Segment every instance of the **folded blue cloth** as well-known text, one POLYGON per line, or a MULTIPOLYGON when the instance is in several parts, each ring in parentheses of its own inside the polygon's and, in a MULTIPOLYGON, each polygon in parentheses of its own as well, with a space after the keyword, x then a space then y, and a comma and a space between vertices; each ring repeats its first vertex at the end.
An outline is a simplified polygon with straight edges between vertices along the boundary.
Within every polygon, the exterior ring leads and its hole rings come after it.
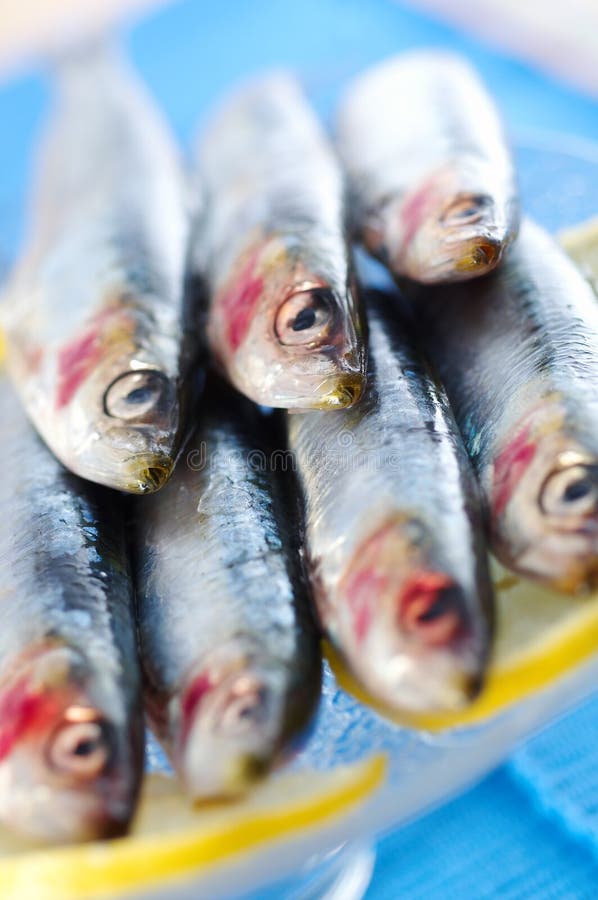
POLYGON ((581 762, 576 748, 596 733, 597 700, 562 724, 553 726, 477 787, 425 817, 391 834, 379 844, 375 872, 365 900, 482 900, 489 897, 504 900, 594 900, 598 895, 598 857, 596 841, 587 839, 589 834, 597 835, 598 809, 587 805, 577 785, 578 767, 589 796, 598 797, 598 772, 595 745, 581 762), (584 821, 587 832, 579 839, 579 820, 584 821), (522 759, 528 774, 522 774, 522 759))
POLYGON ((577 900, 598 898, 598 699, 593 699, 528 742, 503 767, 466 794, 387 837, 380 843, 375 871, 366 900, 479 900, 483 898, 577 900))
MULTIPOLYGON (((560 722, 529 741, 512 759, 509 766, 510 775, 546 822, 587 847, 598 858, 598 700, 592 699, 560 722)), ((596 897, 598 893, 598 882, 596 883, 596 897)))

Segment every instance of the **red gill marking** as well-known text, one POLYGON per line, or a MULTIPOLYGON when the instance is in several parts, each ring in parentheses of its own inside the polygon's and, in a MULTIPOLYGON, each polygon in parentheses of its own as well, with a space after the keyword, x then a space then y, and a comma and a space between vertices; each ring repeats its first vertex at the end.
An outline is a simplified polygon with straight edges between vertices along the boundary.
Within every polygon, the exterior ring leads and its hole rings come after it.
POLYGON ((492 512, 493 516, 501 515, 509 501, 515 488, 534 457, 537 448, 535 444, 529 440, 530 427, 528 424, 517 436, 497 457, 494 464, 494 474, 492 492, 492 512))
POLYGON ((384 590, 389 586, 389 573, 387 569, 379 566, 379 555, 389 534, 393 532, 396 526, 392 523, 385 525, 364 541, 355 555, 355 559, 359 561, 357 565, 348 575, 343 588, 343 594, 352 613, 356 637, 359 644, 363 641, 370 627, 374 615, 376 604, 384 590))
POLYGON ((59 704, 55 695, 47 692, 37 693, 29 693, 26 679, 22 679, 0 696, 0 761, 4 759, 12 750, 16 742, 27 733, 33 733, 38 734, 53 722, 59 709, 59 704))
POLYGON ((449 607, 435 618, 427 620, 421 618, 431 611, 441 592, 454 587, 455 583, 447 574, 439 572, 421 571, 412 574, 403 587, 399 599, 399 619, 402 626, 428 646, 434 647, 443 646, 454 640, 463 629, 463 621, 461 611, 457 608, 453 609, 449 607))
POLYGON ((102 348, 99 338, 99 328, 85 333, 61 349, 58 358, 58 382, 56 400, 56 406, 59 410, 68 404, 80 386, 102 355, 102 348))
POLYGON ((421 225, 427 216, 438 193, 435 179, 431 179, 426 182, 416 191, 408 196, 403 203, 400 212, 403 229, 402 243, 405 249, 411 243, 421 225))
POLYGON ((264 279, 255 273, 260 256, 262 247, 258 247, 251 252, 239 275, 230 286, 226 288, 217 301, 221 306, 226 329, 226 337, 232 350, 236 351, 247 334, 255 307, 263 291, 264 279))
POLYGON ((191 728, 196 711, 205 696, 213 689, 214 685, 208 673, 204 672, 192 680, 184 694, 181 705, 182 709, 182 729, 181 738, 184 743, 191 728))
POLYGON ((384 589, 388 581, 387 574, 375 569, 375 565, 364 568, 360 568, 355 572, 351 574, 346 584, 344 593, 349 607, 352 613, 355 633, 358 643, 362 643, 370 627, 377 598, 384 589))

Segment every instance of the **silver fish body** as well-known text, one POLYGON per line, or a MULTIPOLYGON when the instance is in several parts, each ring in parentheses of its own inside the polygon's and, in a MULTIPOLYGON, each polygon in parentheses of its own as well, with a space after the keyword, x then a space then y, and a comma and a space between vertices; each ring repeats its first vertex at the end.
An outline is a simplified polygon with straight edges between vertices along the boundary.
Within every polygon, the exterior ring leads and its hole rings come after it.
POLYGON ((270 471, 256 431, 256 415, 225 390, 220 400, 215 395, 170 483, 157 495, 139 503, 138 594, 142 662, 146 678, 146 703, 151 723, 190 794, 196 799, 238 794, 292 748, 305 729, 317 704, 320 682, 319 640, 311 619, 293 523, 287 517, 285 499, 270 471))
POLYGON ((486 279, 463 286, 429 289, 416 299, 422 337, 444 383, 481 484, 493 551, 508 567, 568 592, 596 584, 598 569, 598 306, 591 288, 557 244, 539 226, 525 220, 520 236, 500 268, 486 279))
POLYGON ((129 492, 149 492, 160 486, 172 470, 182 427, 183 386, 192 351, 186 312, 184 282, 189 226, 184 181, 178 152, 164 121, 136 77, 112 51, 97 46, 90 53, 63 60, 54 75, 54 98, 40 150, 28 241, 7 287, 3 315, 8 338, 7 364, 29 415, 47 444, 68 469, 90 480, 129 492))
POLYGON ((518 232, 519 208, 515 169, 496 108, 468 62, 448 52, 418 50, 385 60, 356 78, 346 91, 337 115, 337 145, 347 172, 353 228, 370 252, 387 264, 394 274, 426 283, 468 279, 485 273, 497 265, 505 247, 518 232))
POLYGON ((371 293, 366 306, 370 327, 368 386, 361 402, 355 408, 325 415, 314 411, 288 416, 289 445, 294 455, 305 501, 306 544, 320 620, 325 630, 357 678, 375 696, 397 710, 422 711, 453 709, 464 705, 479 689, 488 657, 492 628, 492 598, 475 480, 445 396, 411 346, 403 329, 389 312, 393 297, 371 293))
POLYGON ((194 263, 205 278, 208 297, 207 334, 210 347, 229 380, 241 391, 260 404, 291 408, 338 408, 355 402, 363 388, 365 363, 359 316, 352 281, 351 261, 344 231, 342 177, 329 143, 294 79, 277 73, 237 92, 223 107, 200 140, 196 159, 206 201, 194 241, 194 263))
POLYGON ((0 817, 7 826, 30 837, 50 842, 91 839, 123 833, 133 812, 143 767, 143 721, 140 709, 141 680, 137 656, 132 589, 119 498, 74 477, 61 466, 36 435, 4 375, 0 382, 0 417, 3 427, 3 476, 0 482, 0 624, 0 817))

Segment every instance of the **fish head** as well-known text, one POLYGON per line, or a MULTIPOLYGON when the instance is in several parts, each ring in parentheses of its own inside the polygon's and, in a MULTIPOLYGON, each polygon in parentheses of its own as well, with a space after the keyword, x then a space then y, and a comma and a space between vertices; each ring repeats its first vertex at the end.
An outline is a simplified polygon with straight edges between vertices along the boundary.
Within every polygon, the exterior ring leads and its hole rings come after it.
POLYGON ((3 819, 16 831, 36 841, 53 842, 83 841, 122 834, 128 825, 138 791, 141 760, 135 762, 127 727, 117 725, 86 688, 87 677, 85 661, 76 651, 62 646, 42 649, 14 670, 14 676, 0 688, 0 793, 3 819))
POLYGON ((496 455, 493 467, 490 510, 491 532, 497 555, 508 567, 542 581, 548 586, 568 593, 596 588, 598 584, 598 456, 588 451, 566 427, 564 413, 558 398, 547 398, 544 403, 534 409, 511 431, 510 438, 496 455))
POLYGON ((283 663, 264 650, 257 648, 254 641, 244 642, 239 635, 239 640, 221 646, 209 655, 188 680, 180 702, 180 723, 178 744, 174 753, 176 767, 189 793, 197 800, 238 795, 269 770, 279 753, 285 737, 285 686, 288 676, 283 663))
POLYGON ((148 493, 164 485, 173 467, 179 431, 179 408, 177 384, 164 371, 158 360, 142 347, 135 335, 134 317, 117 305, 86 326, 84 333, 61 347, 57 355, 57 387, 54 408, 47 412, 61 424, 59 430, 49 426, 48 430, 53 436, 59 433, 62 447, 54 448, 65 464, 82 477, 118 489, 135 493, 148 493))
POLYGON ((281 237, 257 240, 243 255, 225 285, 214 293, 211 304, 208 335, 213 352, 236 387, 256 402, 263 405, 295 409, 332 409, 350 406, 359 399, 365 384, 365 354, 354 291, 350 285, 335 286, 310 270, 300 259, 300 253, 281 237))
POLYGON ((480 689, 489 651, 490 623, 474 585, 466 588, 443 564, 424 523, 419 518, 398 516, 381 522, 358 546, 340 582, 334 610, 328 616, 333 638, 337 638, 349 665, 371 693, 395 710, 427 712, 459 709, 472 700, 480 689))
POLYGON ((480 180, 472 179, 476 186, 468 186, 463 179, 460 183, 453 174, 442 171, 399 199, 389 199, 380 212, 378 228, 374 225, 367 237, 377 250, 378 254, 396 274, 424 283, 434 283, 465 280, 485 274, 497 266, 511 237, 513 215, 501 201, 489 193, 479 189, 480 180))

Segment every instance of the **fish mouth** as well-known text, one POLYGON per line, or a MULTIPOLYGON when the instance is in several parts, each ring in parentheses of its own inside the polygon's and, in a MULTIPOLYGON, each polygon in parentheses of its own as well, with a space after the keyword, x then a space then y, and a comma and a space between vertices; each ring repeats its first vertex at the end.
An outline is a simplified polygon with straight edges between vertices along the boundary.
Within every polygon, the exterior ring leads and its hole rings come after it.
POLYGON ((348 408, 359 401, 364 391, 365 385, 365 376, 359 375, 348 375, 340 378, 330 379, 321 386, 313 403, 305 408, 311 408, 321 410, 348 408))
POLYGON ((502 244, 485 239, 475 243, 468 248, 464 255, 459 258, 455 261, 455 269, 461 276, 465 276, 469 275, 474 276, 486 271, 489 271, 496 267, 500 260, 502 255, 502 244))
POLYGON ((380 661, 376 672, 369 672, 353 667, 356 675, 375 698, 379 697, 386 706, 399 716, 405 713, 419 713, 438 714, 466 709, 479 694, 484 685, 484 674, 482 670, 472 670, 456 662, 454 653, 444 652, 430 658, 416 658, 405 649, 398 653, 380 661))
POLYGON ((556 587, 566 593, 572 594, 585 595, 595 593, 598 588, 598 560, 594 560, 579 577, 575 577, 565 578, 558 582, 556 587))
POLYGON ((508 547, 502 541, 497 547, 497 557, 502 563, 523 577, 534 579, 549 589, 572 596, 582 597, 594 593, 598 588, 598 541, 589 539, 589 535, 568 535, 558 532, 559 548, 566 546, 567 537, 584 539, 588 537, 587 550, 581 555, 578 550, 562 557, 554 546, 549 547, 534 545, 516 555, 511 554, 508 547))
POLYGON ((157 457, 141 465, 135 479, 129 482, 126 489, 131 493, 140 494, 148 494, 156 492, 164 486, 169 479, 174 468, 174 461, 169 457, 157 457))
POLYGON ((478 671, 465 676, 462 683, 465 700, 464 705, 467 705, 477 698, 480 694, 484 686, 485 679, 483 671, 478 671))
POLYGON ((267 759, 256 754, 250 753, 244 753, 230 759, 221 773, 209 783, 207 779, 207 772, 203 773, 192 766, 183 764, 181 772, 182 779, 188 793, 196 803, 215 801, 233 800, 242 796, 254 785, 263 779, 269 772, 271 765, 267 759))
MULTIPOLYGON (((73 829, 71 833, 57 835, 56 843, 62 843, 66 841, 70 843, 86 843, 124 837, 129 831, 132 809, 131 814, 126 816, 114 816, 107 812, 99 813, 83 824, 77 829, 73 829)), ((47 841, 48 837, 43 839, 47 841)))
POLYGON ((123 837, 128 833, 130 823, 128 819, 106 818, 95 825, 93 832, 88 839, 89 841, 102 840, 108 840, 123 837))
POLYGON ((232 789, 238 785, 241 792, 250 785, 262 779, 267 775, 270 768, 270 763, 266 759, 255 754, 246 754, 238 759, 236 765, 233 770, 230 784, 232 789))
MULTIPOLYGON (((416 259, 410 259, 408 254, 398 256, 391 262, 391 267, 394 271, 422 284, 433 284, 464 281, 491 272, 499 263, 503 255, 504 245, 499 239, 494 240, 486 236, 482 237, 455 239, 438 246, 438 251, 434 259, 424 264, 416 259)), ((429 255, 426 249, 426 260, 429 255)))

